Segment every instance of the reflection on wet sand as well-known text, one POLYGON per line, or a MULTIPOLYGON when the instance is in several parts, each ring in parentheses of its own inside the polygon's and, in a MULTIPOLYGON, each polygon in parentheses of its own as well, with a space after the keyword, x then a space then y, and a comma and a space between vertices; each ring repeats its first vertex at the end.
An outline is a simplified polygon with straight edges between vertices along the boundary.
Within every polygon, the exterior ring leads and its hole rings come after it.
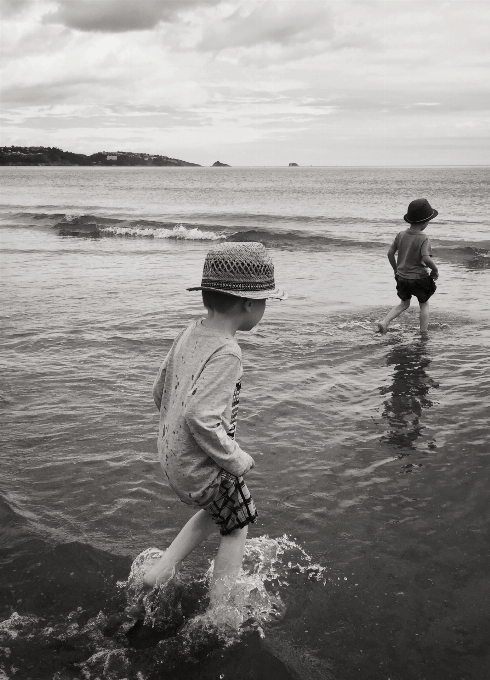
POLYGON ((424 427, 422 420, 423 410, 429 408, 434 404, 428 396, 431 388, 437 388, 438 384, 431 378, 426 369, 430 366, 431 360, 428 355, 426 343, 422 340, 409 345, 401 344, 392 348, 387 357, 387 366, 394 365, 393 380, 392 385, 380 388, 381 393, 390 395, 384 402, 382 416, 388 420, 390 428, 381 439, 399 449, 409 449, 406 454, 415 448, 416 440, 421 437, 424 427))

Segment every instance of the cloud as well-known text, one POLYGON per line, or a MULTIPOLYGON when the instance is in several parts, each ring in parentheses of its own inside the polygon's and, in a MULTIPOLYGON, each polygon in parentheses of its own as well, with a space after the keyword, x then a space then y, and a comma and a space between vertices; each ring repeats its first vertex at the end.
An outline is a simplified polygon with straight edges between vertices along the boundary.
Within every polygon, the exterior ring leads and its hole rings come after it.
POLYGON ((6 19, 10 17, 20 13, 28 6, 32 4, 32 0, 1 0, 0 5, 1 9, 1 13, 4 19, 6 19))
POLYGON ((14 85, 4 88, 2 95, 4 105, 8 104, 14 107, 22 107, 53 106, 61 103, 86 100, 91 92, 93 96, 101 93, 96 88, 98 84, 93 77, 82 77, 64 78, 52 83, 33 84, 25 85, 14 85))
POLYGON ((271 1, 247 5, 245 9, 240 8, 220 22, 209 23, 205 28, 198 48, 204 51, 211 51, 242 47, 248 48, 265 43, 276 45, 288 46, 314 39, 328 40, 332 38, 334 33, 330 11, 324 2, 312 1, 299 3, 288 0, 271 1))
POLYGON ((68 28, 74 29, 84 32, 95 32, 118 33, 145 30, 151 30, 161 22, 170 22, 175 21, 178 15, 187 10, 202 6, 210 6, 219 4, 222 0, 59 0, 58 7, 56 11, 46 16, 46 21, 61 24, 68 28))
POLYGON ((455 163, 464 158, 464 149, 456 140, 468 137, 467 162, 482 162, 483 150, 474 153, 473 140, 490 137, 490 82, 487 44, 490 27, 490 2, 449 1, 441 13, 439 2, 374 0, 112 0, 3 0, 2 112, 9 123, 2 126, 6 142, 26 136, 33 145, 44 143, 82 150, 85 143, 128 149, 145 141, 145 148, 207 164, 221 156, 231 164, 268 163, 294 159, 301 163, 424 162, 428 156, 406 155, 404 150, 420 139, 448 148, 432 162, 450 161, 453 147, 455 163), (226 150, 235 149, 233 158, 226 150))
MULTIPOLYGON (((191 112, 174 111, 170 110, 165 112, 150 114, 146 112, 136 116, 132 110, 128 115, 123 115, 119 112, 115 114, 102 110, 98 112, 94 106, 86 107, 86 111, 79 110, 76 115, 71 115, 65 112, 60 108, 60 112, 54 115, 52 110, 47 110, 33 117, 28 117, 14 122, 18 128, 40 129, 45 130, 84 129, 128 129, 133 131, 140 130, 181 128, 185 126, 201 126, 213 123, 208 115, 191 112)), ((4 119, 4 125, 11 125, 12 121, 4 119)))

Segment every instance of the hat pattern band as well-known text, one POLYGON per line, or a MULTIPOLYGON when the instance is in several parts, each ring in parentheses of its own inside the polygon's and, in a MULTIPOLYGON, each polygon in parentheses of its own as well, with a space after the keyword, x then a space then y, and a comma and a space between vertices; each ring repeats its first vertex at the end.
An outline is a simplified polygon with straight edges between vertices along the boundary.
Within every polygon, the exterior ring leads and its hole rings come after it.
POLYGON ((225 291, 230 290, 241 291, 245 292, 250 291, 270 291, 275 289, 275 283, 274 278, 261 282, 257 281, 224 281, 208 278, 203 278, 201 284, 201 288, 211 288, 225 291))
MULTIPOLYGON (((421 219, 413 220, 415 219, 410 219, 411 224, 415 224, 428 221, 437 216, 438 213, 434 210, 433 210, 431 214, 421 219)), ((404 216, 408 219, 408 215, 404 216)))

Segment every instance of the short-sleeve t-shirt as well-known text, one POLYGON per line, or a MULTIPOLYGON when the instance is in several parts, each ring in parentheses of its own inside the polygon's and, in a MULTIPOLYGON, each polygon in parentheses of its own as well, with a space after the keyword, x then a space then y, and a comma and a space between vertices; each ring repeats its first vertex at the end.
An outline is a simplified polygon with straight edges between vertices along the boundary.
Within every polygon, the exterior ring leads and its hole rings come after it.
POLYGON ((422 257, 432 255, 431 245, 429 237, 421 231, 414 230, 410 229, 399 232, 392 245, 397 252, 397 274, 406 279, 413 279, 426 278, 429 274, 429 272, 422 262, 422 257))

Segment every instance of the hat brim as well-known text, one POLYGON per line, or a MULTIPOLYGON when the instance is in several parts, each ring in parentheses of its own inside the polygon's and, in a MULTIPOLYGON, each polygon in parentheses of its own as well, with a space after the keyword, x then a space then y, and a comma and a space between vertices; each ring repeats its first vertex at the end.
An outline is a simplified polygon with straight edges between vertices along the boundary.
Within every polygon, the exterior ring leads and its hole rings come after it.
POLYGON ((277 288, 268 290, 258 291, 224 290, 210 287, 196 286, 185 289, 189 291, 207 290, 248 299, 272 299, 285 300, 288 298, 288 294, 284 290, 277 288))
POLYGON ((432 214, 430 217, 415 221, 408 219, 408 214, 404 216, 404 220, 408 223, 412 224, 416 224, 420 223, 427 222, 435 218, 439 214, 438 211, 433 209, 432 214))

